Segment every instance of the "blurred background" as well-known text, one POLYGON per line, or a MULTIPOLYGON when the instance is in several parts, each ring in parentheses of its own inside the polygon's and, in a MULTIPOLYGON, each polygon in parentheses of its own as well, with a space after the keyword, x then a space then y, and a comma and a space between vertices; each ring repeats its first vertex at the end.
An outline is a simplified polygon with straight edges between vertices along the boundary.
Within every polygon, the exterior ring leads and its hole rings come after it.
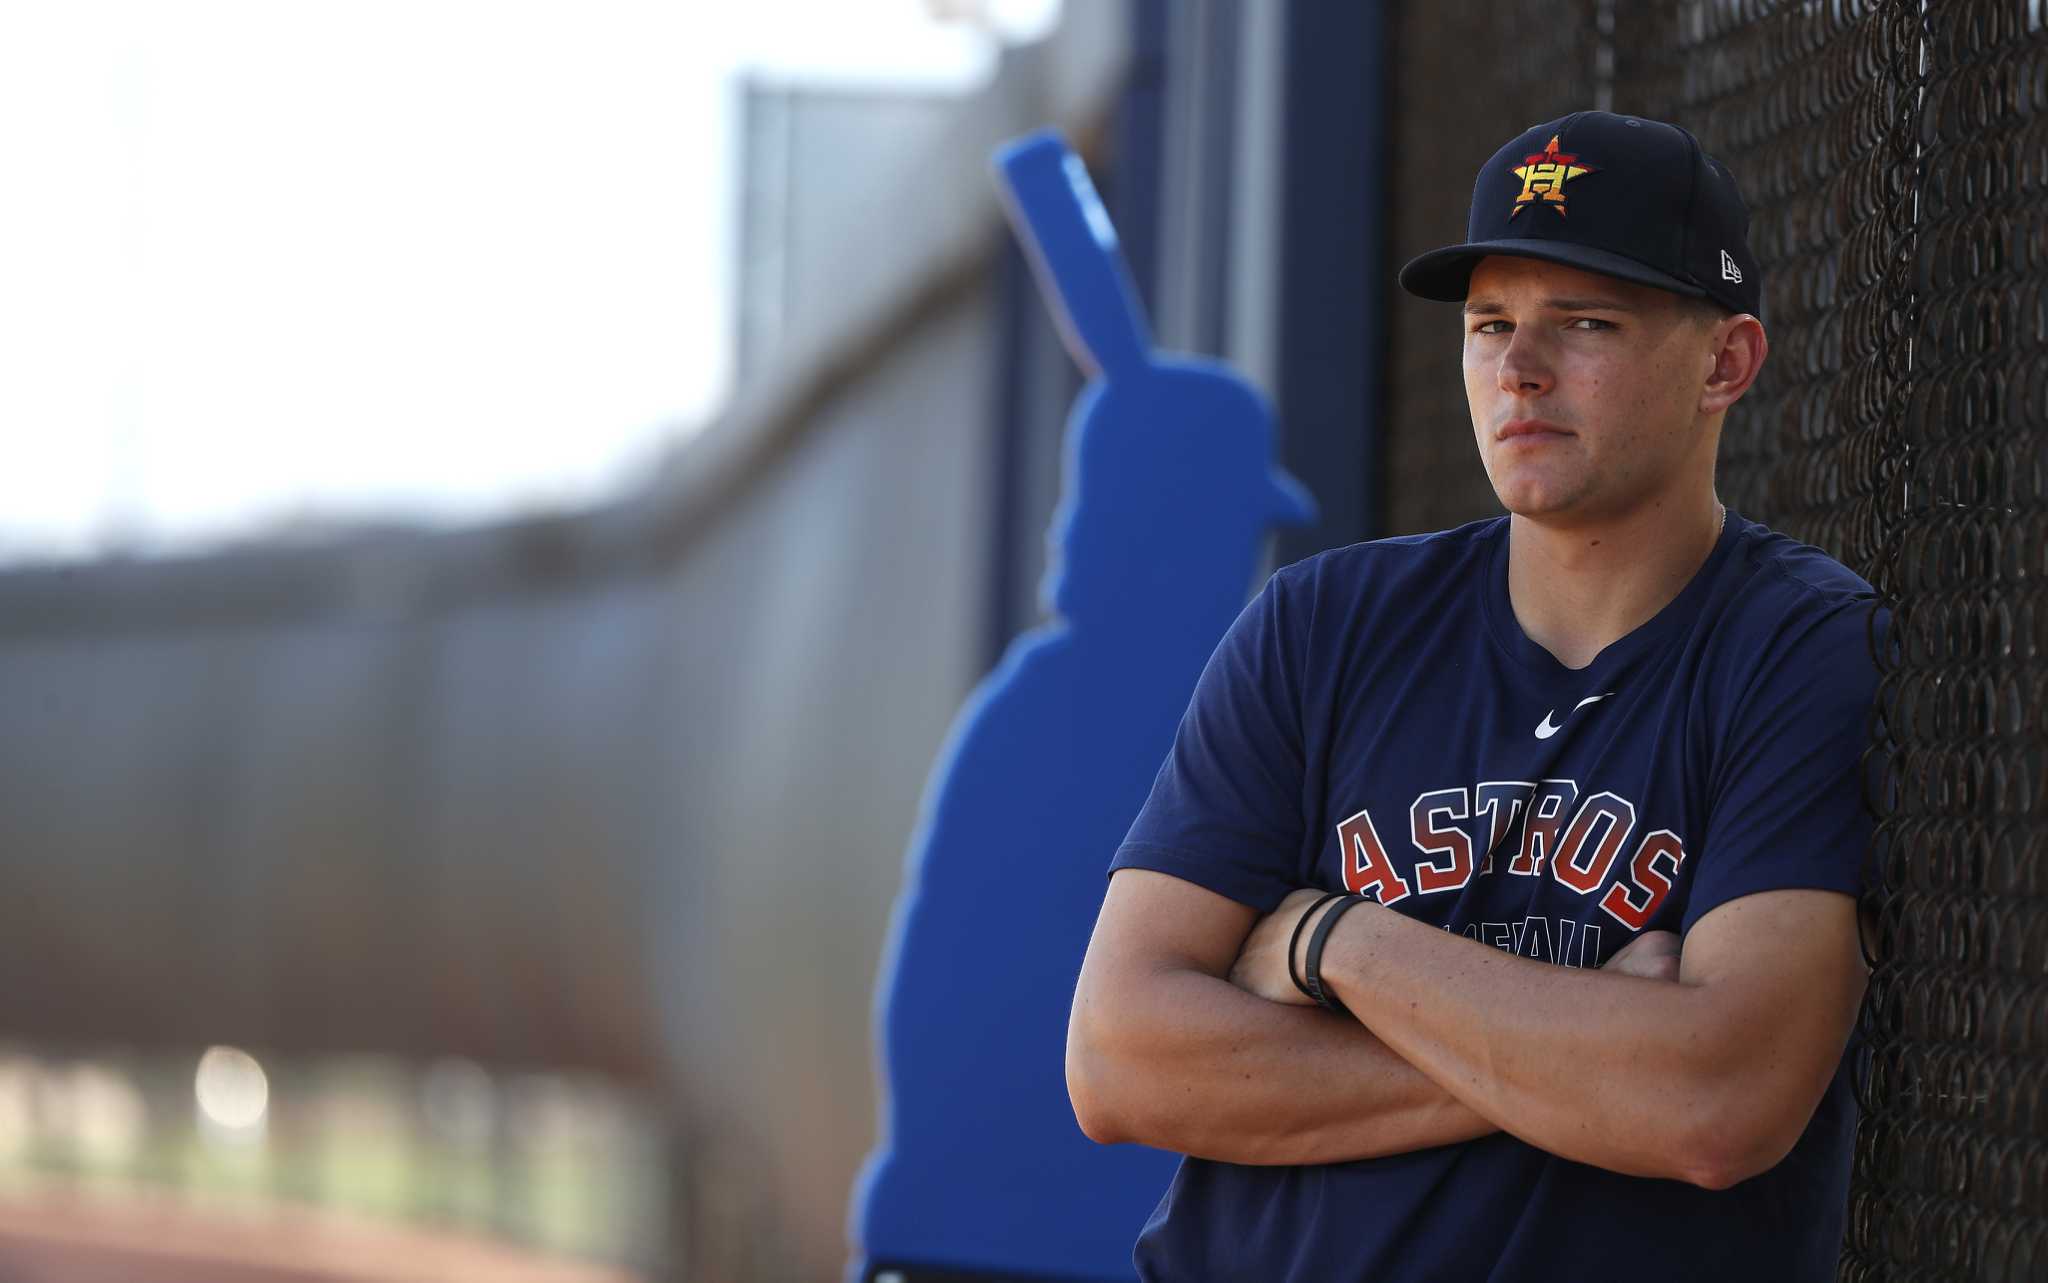
MULTIPOLYGON (((848 1183, 875 1136, 869 1011, 879 949, 925 775, 956 706, 1013 635, 1036 622, 1064 417, 1080 384, 1002 221, 987 158, 1002 141, 1053 123, 1089 158, 1163 346, 1229 358, 1275 398, 1285 466, 1316 491, 1322 524, 1280 537, 1272 560, 1497 512, 1468 440, 1454 310, 1401 296, 1391 274, 1410 254, 1461 238, 1473 172, 1505 137, 1584 105, 1679 118, 1743 179, 1768 280, 1773 368, 1730 424, 1722 493, 1739 511, 1825 545, 1894 596, 1927 645, 1889 657, 1890 693, 1953 701, 1959 663, 2016 693, 1926 716, 1922 756, 1873 793, 1890 812, 1878 860, 1930 850, 1973 874, 1882 902, 1897 969, 1873 993, 1898 1037, 1866 1083, 1865 1109, 1892 1131, 1862 1151, 1858 1260, 1949 1249, 1899 1226, 1929 1206, 1994 1233, 2039 1231, 2039 1116, 1927 1120, 1923 1082, 1968 1060, 2039 1085, 2048 1025, 1914 1026, 1912 960, 1995 889, 2010 940, 2048 939, 2041 789, 1981 802, 1988 760, 2014 785, 2041 779, 2039 603, 2024 566, 1970 549, 2043 547, 2040 378, 1996 399, 1969 383, 1987 359, 2039 372, 2039 327, 1948 325, 1944 297, 2040 299, 2044 260, 2008 230, 2040 225, 2042 192, 2015 179, 2041 146, 2042 4, 1259 3, 1254 0, 590 0, 580 3, 6 0, 0 16, 0 784, 0 1279, 828 1279, 841 1268, 848 1183), (1935 1143, 2037 1175, 1984 1196, 1919 1188, 1914 1145, 1935 1143)), ((2032 1011, 2048 961, 1994 961, 1974 990, 2032 1011)))

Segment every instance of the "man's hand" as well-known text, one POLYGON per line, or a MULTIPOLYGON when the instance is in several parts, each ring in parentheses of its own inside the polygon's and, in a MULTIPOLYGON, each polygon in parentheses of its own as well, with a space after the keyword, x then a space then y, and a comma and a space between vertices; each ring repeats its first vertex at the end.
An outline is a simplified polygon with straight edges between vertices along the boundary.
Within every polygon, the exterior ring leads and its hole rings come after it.
POLYGON ((1296 934, 1304 913, 1327 892, 1311 887, 1291 892, 1276 909, 1257 920, 1246 938, 1228 976, 1231 983, 1257 996, 1283 1004, 1313 1006, 1314 1002, 1295 985, 1289 973, 1288 949, 1291 938, 1295 946, 1295 973, 1300 975, 1313 927, 1312 923, 1296 934))
POLYGON ((1611 957, 1602 969, 1649 979, 1675 982, 1679 979, 1681 958, 1681 939, 1676 933, 1665 931, 1650 931, 1642 934, 1611 957))
MULTIPOLYGON (((1229 974, 1230 981, 1239 988, 1270 1001, 1293 1005, 1315 1005, 1294 984, 1288 970, 1288 945, 1293 940, 1295 974, 1303 974, 1309 940, 1315 929, 1314 921, 1302 926, 1302 917, 1325 892, 1313 887, 1291 892, 1274 911, 1260 918, 1250 931, 1229 974)), ((1603 969, 1648 979, 1675 982, 1679 978, 1681 937, 1670 931, 1649 931, 1639 936, 1610 958, 1603 969)), ((1318 911, 1316 918, 1330 911, 1330 906, 1318 911)))

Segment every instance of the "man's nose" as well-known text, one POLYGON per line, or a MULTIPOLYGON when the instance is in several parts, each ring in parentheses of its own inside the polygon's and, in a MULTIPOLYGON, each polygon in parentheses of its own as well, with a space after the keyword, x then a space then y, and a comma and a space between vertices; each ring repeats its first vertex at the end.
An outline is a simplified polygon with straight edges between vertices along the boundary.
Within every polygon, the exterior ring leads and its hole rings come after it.
POLYGON ((1502 353, 1497 377, 1500 389, 1511 395, 1540 395, 1549 391, 1554 380, 1550 362, 1540 343, 1529 335, 1527 327, 1519 327, 1510 333, 1508 345, 1502 353))

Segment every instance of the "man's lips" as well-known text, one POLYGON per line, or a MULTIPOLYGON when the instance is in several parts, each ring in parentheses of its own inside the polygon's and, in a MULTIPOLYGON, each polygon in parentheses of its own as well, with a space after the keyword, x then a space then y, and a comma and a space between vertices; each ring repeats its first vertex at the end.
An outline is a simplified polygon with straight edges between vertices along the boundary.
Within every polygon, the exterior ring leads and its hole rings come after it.
POLYGON ((1525 418, 1509 420, 1496 432, 1496 441, 1505 441, 1516 438, 1550 436, 1567 436, 1572 435, 1566 428, 1546 420, 1525 418))

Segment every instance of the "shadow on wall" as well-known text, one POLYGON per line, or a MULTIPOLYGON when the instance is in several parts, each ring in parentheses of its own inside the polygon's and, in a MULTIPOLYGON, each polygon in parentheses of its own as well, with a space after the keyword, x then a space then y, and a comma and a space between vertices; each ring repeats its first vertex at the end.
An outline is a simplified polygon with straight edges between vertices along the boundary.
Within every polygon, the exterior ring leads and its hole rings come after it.
POLYGON ((1011 215, 1074 356, 1092 377, 1069 419, 1063 499, 1052 529, 1056 565, 1045 590, 1057 622, 1021 635, 963 708, 929 782, 878 988, 877 1036, 885 1091, 881 1140, 855 1188, 851 1277, 1129 1278, 1131 1245, 1170 1178, 1177 1156, 1136 1146, 1098 1147, 1079 1132, 1064 1088, 1063 1053, 1068 1007, 1114 851, 1145 798, 1209 653, 1242 608, 1269 528, 1312 521, 1314 504, 1296 480, 1272 468, 1272 416, 1260 395, 1224 365, 1154 354, 1107 216, 1077 157, 1052 132, 1029 136, 998 153, 1011 215))

